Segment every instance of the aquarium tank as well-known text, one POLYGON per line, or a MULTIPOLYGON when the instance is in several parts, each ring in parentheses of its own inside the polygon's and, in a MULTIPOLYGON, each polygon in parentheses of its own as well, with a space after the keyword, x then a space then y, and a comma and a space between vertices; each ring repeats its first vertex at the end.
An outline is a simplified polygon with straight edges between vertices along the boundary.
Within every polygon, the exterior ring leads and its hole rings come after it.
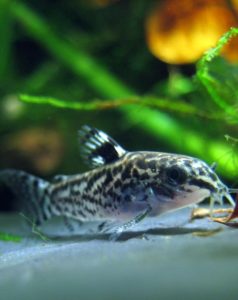
MULTIPOLYGON (((236 196, 238 185, 238 129, 238 0, 149 0, 100 0, 46 1, 0 0, 0 8, 0 239, 0 286, 5 299, 43 299, 46 295, 50 299, 63 299, 67 296, 71 299, 122 299, 133 297, 139 299, 171 299, 178 295, 185 299, 189 299, 200 292, 211 299, 224 299, 230 284, 231 299, 237 293, 234 264, 237 256, 237 218, 236 196), (127 168, 127 160, 122 160, 126 152, 148 151, 186 156, 204 162, 214 176, 209 184, 219 179, 227 188, 228 198, 216 203, 210 200, 212 193, 205 194, 199 207, 193 208, 186 204, 185 209, 160 217, 151 217, 151 211, 146 208, 116 228, 118 235, 104 234, 77 234, 80 224, 70 224, 69 210, 77 202, 73 200, 61 208, 67 210, 66 219, 50 225, 50 235, 37 227, 37 219, 33 219, 22 208, 26 201, 34 203, 34 189, 49 182, 60 187, 54 194, 70 186, 67 182, 85 173, 84 182, 97 168, 101 168, 99 174, 91 178, 90 185, 96 186, 107 199, 106 184, 100 186, 100 178, 106 178, 104 183, 117 178, 119 172, 127 168), (23 199, 18 199, 23 188, 4 175, 7 168, 22 171, 43 181, 28 181, 23 187, 28 196, 23 199), (113 174, 114 163, 118 170, 113 174), (17 289, 12 289, 13 282, 17 289)), ((123 180, 115 187, 127 192, 127 201, 134 203, 138 190, 132 185, 126 190, 123 180)), ((145 197, 156 197, 158 190, 146 187, 145 197)), ((48 219, 49 207, 45 204, 43 214, 38 218, 48 219)), ((88 212, 98 208, 87 204, 91 195, 87 195, 85 202, 88 212)), ((176 170, 171 175, 175 181, 182 179, 176 170)), ((114 219, 113 210, 109 210, 107 217, 114 219)), ((209 188, 196 178, 202 189, 209 188)), ((109 208, 117 202, 113 196, 109 208)), ((75 187, 74 193, 79 193, 80 188, 75 187)), ((95 190, 91 202, 97 198, 95 190)), ((198 170, 191 176, 198 176, 198 170)), ((96 228, 104 229, 104 224, 96 228)))

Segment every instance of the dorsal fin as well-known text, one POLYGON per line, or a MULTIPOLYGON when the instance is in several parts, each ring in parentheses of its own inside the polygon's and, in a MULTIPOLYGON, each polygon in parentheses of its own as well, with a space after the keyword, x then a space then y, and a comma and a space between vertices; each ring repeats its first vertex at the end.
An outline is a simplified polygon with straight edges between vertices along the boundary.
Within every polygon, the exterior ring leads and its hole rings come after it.
POLYGON ((218 163, 214 162, 210 165, 210 167, 214 172, 217 167, 217 164, 218 163))
POLYGON ((79 131, 79 138, 81 154, 90 166, 95 167, 114 162, 124 155, 126 152, 119 144, 103 132, 95 128, 93 128, 85 124, 79 131))

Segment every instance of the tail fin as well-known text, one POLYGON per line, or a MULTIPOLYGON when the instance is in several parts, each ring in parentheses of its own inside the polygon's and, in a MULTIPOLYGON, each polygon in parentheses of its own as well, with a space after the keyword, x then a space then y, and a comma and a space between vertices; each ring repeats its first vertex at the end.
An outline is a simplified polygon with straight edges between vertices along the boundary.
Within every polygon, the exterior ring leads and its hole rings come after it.
POLYGON ((41 224, 52 216, 50 209, 50 200, 48 192, 49 183, 40 178, 36 177, 25 172, 12 169, 8 169, 0 171, 0 185, 3 184, 9 187, 19 201, 23 211, 36 226, 40 226, 41 224))

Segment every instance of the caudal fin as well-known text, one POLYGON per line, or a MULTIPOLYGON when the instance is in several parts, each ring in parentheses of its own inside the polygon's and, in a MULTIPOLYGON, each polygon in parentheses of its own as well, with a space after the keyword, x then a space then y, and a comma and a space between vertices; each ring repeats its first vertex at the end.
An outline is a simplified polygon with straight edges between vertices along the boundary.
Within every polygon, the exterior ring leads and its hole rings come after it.
POLYGON ((0 185, 2 184, 8 187, 13 193, 16 197, 17 201, 19 201, 23 213, 37 226, 39 226, 45 221, 51 217, 50 204, 50 200, 48 195, 48 191, 49 183, 40 178, 29 174, 25 172, 12 169, 8 169, 0 171, 0 185))

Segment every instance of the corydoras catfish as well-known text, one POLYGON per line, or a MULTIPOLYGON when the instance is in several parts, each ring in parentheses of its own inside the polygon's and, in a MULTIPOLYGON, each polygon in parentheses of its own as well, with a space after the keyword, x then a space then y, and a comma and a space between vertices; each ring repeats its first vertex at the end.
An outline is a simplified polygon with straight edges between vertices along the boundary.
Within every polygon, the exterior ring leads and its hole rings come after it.
POLYGON ((123 149, 117 142, 101 131, 84 125, 78 133, 83 159, 93 168, 87 172, 75 175, 58 175, 49 182, 25 172, 12 169, 0 170, 0 182, 10 187, 17 197, 23 199, 25 209, 37 226, 54 216, 61 216, 78 220, 82 222, 98 221, 98 230, 103 230, 102 224, 115 224, 113 228, 114 236, 118 236, 124 230, 140 221, 147 216, 157 216, 167 212, 198 203, 210 197, 211 201, 222 201, 223 197, 233 204, 233 200, 229 192, 235 191, 230 189, 219 179, 213 167, 196 158, 184 155, 159 152, 141 151, 129 152, 123 149))

